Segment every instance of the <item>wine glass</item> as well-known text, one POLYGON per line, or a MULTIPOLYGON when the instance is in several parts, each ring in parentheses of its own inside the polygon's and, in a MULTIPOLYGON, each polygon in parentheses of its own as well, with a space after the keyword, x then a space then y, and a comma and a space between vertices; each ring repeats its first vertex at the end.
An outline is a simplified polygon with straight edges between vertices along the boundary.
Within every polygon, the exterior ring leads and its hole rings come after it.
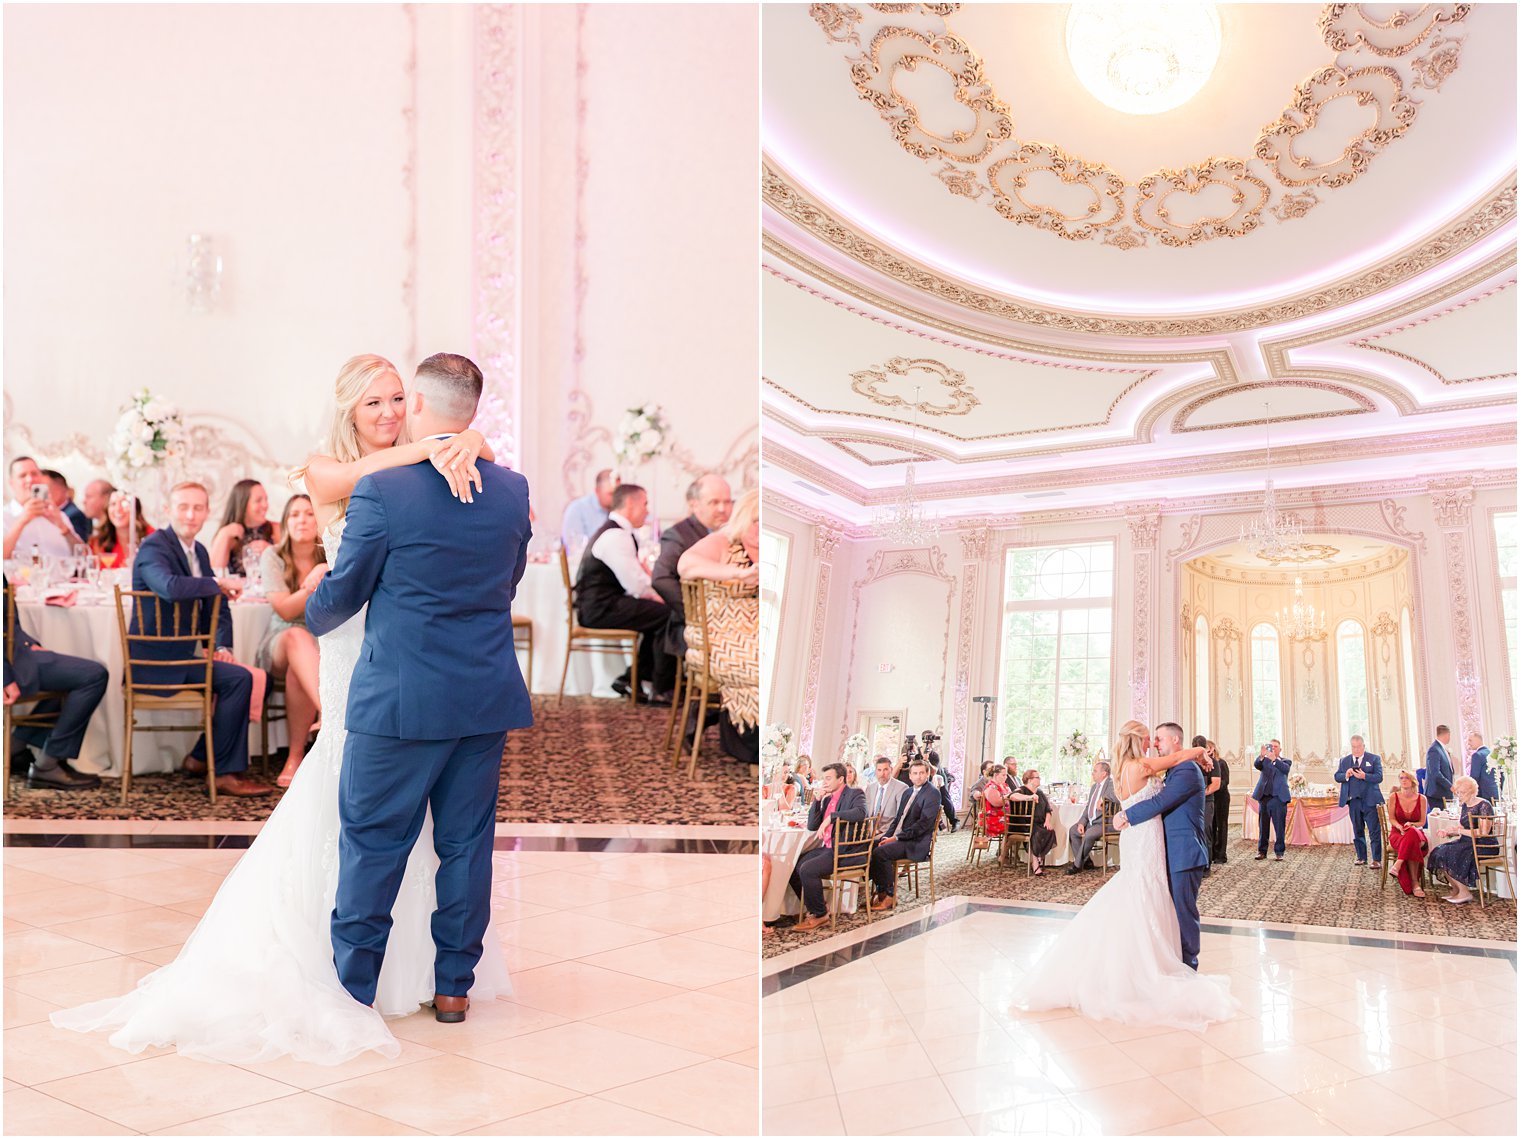
POLYGON ((102 567, 99 558, 94 556, 87 556, 84 560, 84 575, 86 581, 92 590, 99 591, 101 584, 102 567))

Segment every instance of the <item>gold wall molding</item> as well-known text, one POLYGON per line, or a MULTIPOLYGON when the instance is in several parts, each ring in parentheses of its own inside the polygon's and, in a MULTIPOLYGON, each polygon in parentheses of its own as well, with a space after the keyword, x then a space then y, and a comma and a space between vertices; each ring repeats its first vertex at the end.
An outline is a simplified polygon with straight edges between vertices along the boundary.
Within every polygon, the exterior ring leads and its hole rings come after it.
POLYGON ((880 366, 851 373, 851 389, 879 406, 890 408, 902 407, 930 416, 963 416, 982 403, 968 384, 965 374, 942 362, 928 358, 893 357, 880 366), (949 403, 941 404, 922 399, 911 401, 879 390, 894 377, 909 378, 916 372, 926 373, 949 392, 949 403))
MULTIPOLYGON (((1516 218, 1517 185, 1512 173, 1460 218, 1438 232, 1364 270, 1312 290, 1260 306, 1195 316, 1130 317, 1053 308, 1011 296, 995 294, 943 275, 856 231, 850 224, 824 207, 767 156, 762 164, 762 202, 801 231, 864 267, 935 299, 984 317, 1062 332, 1101 336, 1182 338, 1252 330, 1301 319, 1340 308, 1398 286, 1461 254, 1516 218)), ((767 232, 763 236, 764 249, 818 280, 841 278, 800 249, 767 232)), ((921 311, 885 301, 878 291, 857 285, 848 291, 866 302, 936 326, 921 311)), ((961 334, 989 342, 987 333, 967 331, 961 334)))
POLYGON ((1227 391, 1212 392, 1190 401, 1175 413, 1171 422, 1171 430, 1175 433, 1183 433, 1263 425, 1268 423, 1295 422, 1375 412, 1378 408, 1374 401, 1360 392, 1340 384, 1309 380, 1272 381, 1236 385, 1227 391), (1187 420, 1204 407, 1220 399, 1251 391, 1263 391, 1280 388, 1328 391, 1351 400, 1357 407, 1293 415, 1281 415, 1213 424, 1189 425, 1187 420))
MULTIPOLYGON (((842 48, 856 94, 874 108, 901 149, 919 159, 965 164, 947 179, 943 167, 935 174, 952 194, 976 200, 989 187, 993 210, 1011 223, 1038 227, 1068 240, 1093 240, 1133 249, 1129 242, 1107 242, 1105 232, 1128 218, 1157 236, 1164 247, 1182 248, 1225 237, 1241 237, 1260 229, 1265 209, 1294 190, 1312 186, 1333 191, 1364 175, 1374 158, 1414 124, 1420 105, 1409 94, 1414 87, 1436 93, 1461 64, 1461 39, 1444 38, 1419 60, 1404 59, 1429 37, 1466 19, 1472 5, 1433 5, 1379 23, 1357 5, 1332 5, 1321 13, 1319 27, 1333 58, 1298 84, 1280 115, 1237 153, 1209 156, 1184 169, 1156 171, 1130 182, 1099 158, 1075 155, 1055 143, 1016 137, 1013 110, 988 81, 982 56, 950 27, 951 5, 870 6, 891 19, 884 24, 849 6, 813 4, 808 11, 832 45, 842 48), (1344 97, 1375 110, 1375 122, 1338 140, 1338 157, 1323 163, 1307 159, 1303 140, 1332 129, 1321 119, 1323 110, 1344 97), (1169 210, 1166 202, 1179 192, 1193 197, 1211 184, 1226 187, 1230 212, 1183 222, 1169 210), (934 105, 919 106, 902 91, 899 78, 933 68, 949 79, 949 95, 938 94, 934 105), (1040 197, 1040 173, 1054 175, 1064 189, 1079 187, 1087 194, 1075 207, 1062 207, 1040 197), (874 26, 868 47, 861 43, 865 25, 874 26), (970 126, 949 126, 970 112, 970 126)), ((1269 215, 1280 225, 1302 218, 1308 210, 1288 206, 1269 215)))

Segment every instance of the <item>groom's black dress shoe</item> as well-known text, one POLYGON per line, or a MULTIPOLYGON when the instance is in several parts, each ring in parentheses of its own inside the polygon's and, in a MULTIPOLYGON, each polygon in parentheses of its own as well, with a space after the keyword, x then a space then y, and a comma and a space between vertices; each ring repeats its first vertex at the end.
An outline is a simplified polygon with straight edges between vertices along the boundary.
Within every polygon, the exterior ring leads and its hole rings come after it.
POLYGON ((469 1003, 468 996, 448 996, 436 993, 433 1002, 436 1020, 445 1023, 458 1023, 465 1021, 469 1003))

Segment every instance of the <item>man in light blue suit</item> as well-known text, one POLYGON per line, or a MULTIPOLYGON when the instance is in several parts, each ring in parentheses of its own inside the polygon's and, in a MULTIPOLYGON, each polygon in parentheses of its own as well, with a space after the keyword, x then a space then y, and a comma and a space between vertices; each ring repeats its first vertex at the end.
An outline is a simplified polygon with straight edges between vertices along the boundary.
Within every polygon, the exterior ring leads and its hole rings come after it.
MULTIPOLYGON (((339 791, 339 876, 331 929, 338 977, 355 1000, 372 1005, 405 864, 431 806, 438 867, 432 932, 435 943, 435 1011, 439 1021, 463 1021, 490 911, 491 865, 499 776, 506 732, 532 724, 531 704, 515 657, 510 609, 524 570, 530 531, 527 481, 519 474, 488 463, 480 470, 481 489, 473 503, 463 503, 426 463, 367 475, 354 488, 336 564, 306 605, 307 627, 316 637, 333 630, 369 603, 364 644, 350 684, 346 739, 339 791)), ((416 438, 463 430, 474 416, 483 385, 480 370, 465 357, 441 353, 422 362, 407 392, 408 425, 416 438)))
POLYGON ((1384 775, 1380 756, 1366 752, 1364 738, 1359 735, 1352 735, 1350 754, 1341 758, 1334 777, 1340 785, 1339 806, 1348 808, 1353 830, 1357 866, 1368 866, 1366 833, 1370 831, 1372 847, 1372 868, 1380 868, 1383 855, 1381 827, 1377 819, 1376 807, 1385 801, 1380 786, 1384 775))
POLYGON ((1450 738, 1450 728, 1445 725, 1438 725, 1435 739, 1428 749, 1425 761, 1426 776, 1424 788, 1429 808, 1433 810, 1442 808, 1453 795, 1452 784, 1455 775, 1448 749, 1450 738))
MULTIPOLYGON (((1181 960, 1196 972, 1201 942, 1201 926, 1197 901, 1199 889, 1209 863, 1208 843, 1204 827, 1204 805, 1206 782, 1203 771, 1208 762, 1206 758, 1196 762, 1182 761, 1167 771, 1161 792, 1114 816, 1116 828, 1140 824, 1158 815, 1163 817, 1166 859, 1172 898, 1179 925, 1181 960)), ((1156 748, 1163 757, 1174 754, 1182 747, 1183 731, 1179 724, 1167 722, 1155 729, 1156 748)))
POLYGON ((1470 753, 1469 774, 1478 784, 1478 795, 1494 806, 1497 802, 1499 791, 1494 770, 1489 764, 1490 750, 1484 743, 1481 734, 1472 730, 1467 737, 1466 745, 1470 753))
POLYGON ((1253 766, 1262 773, 1251 795, 1259 804, 1258 825, 1258 852, 1255 860, 1265 860, 1267 852, 1269 823, 1275 831, 1274 856, 1277 861, 1284 859, 1287 810, 1291 797, 1287 777, 1291 770, 1291 761, 1282 757, 1280 741, 1273 739, 1263 746, 1253 766))

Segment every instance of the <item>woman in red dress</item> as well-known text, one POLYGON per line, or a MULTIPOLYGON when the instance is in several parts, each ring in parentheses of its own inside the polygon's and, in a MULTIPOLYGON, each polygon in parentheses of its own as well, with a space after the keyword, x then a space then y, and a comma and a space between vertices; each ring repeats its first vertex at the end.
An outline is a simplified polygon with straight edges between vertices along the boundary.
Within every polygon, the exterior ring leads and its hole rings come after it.
POLYGON ((1395 859, 1391 868, 1405 894, 1423 898, 1425 894, 1420 885, 1420 877, 1428 845, 1428 840, 1424 829, 1428 814, 1428 801, 1419 791, 1413 774, 1407 770, 1399 772, 1398 787, 1392 798, 1389 815, 1389 848, 1395 859))
POLYGON ((985 805, 985 827, 988 838, 1001 837, 1006 833, 1007 817, 1007 802, 1012 789, 1006 773, 1002 768, 996 768, 983 786, 982 794, 985 805))

